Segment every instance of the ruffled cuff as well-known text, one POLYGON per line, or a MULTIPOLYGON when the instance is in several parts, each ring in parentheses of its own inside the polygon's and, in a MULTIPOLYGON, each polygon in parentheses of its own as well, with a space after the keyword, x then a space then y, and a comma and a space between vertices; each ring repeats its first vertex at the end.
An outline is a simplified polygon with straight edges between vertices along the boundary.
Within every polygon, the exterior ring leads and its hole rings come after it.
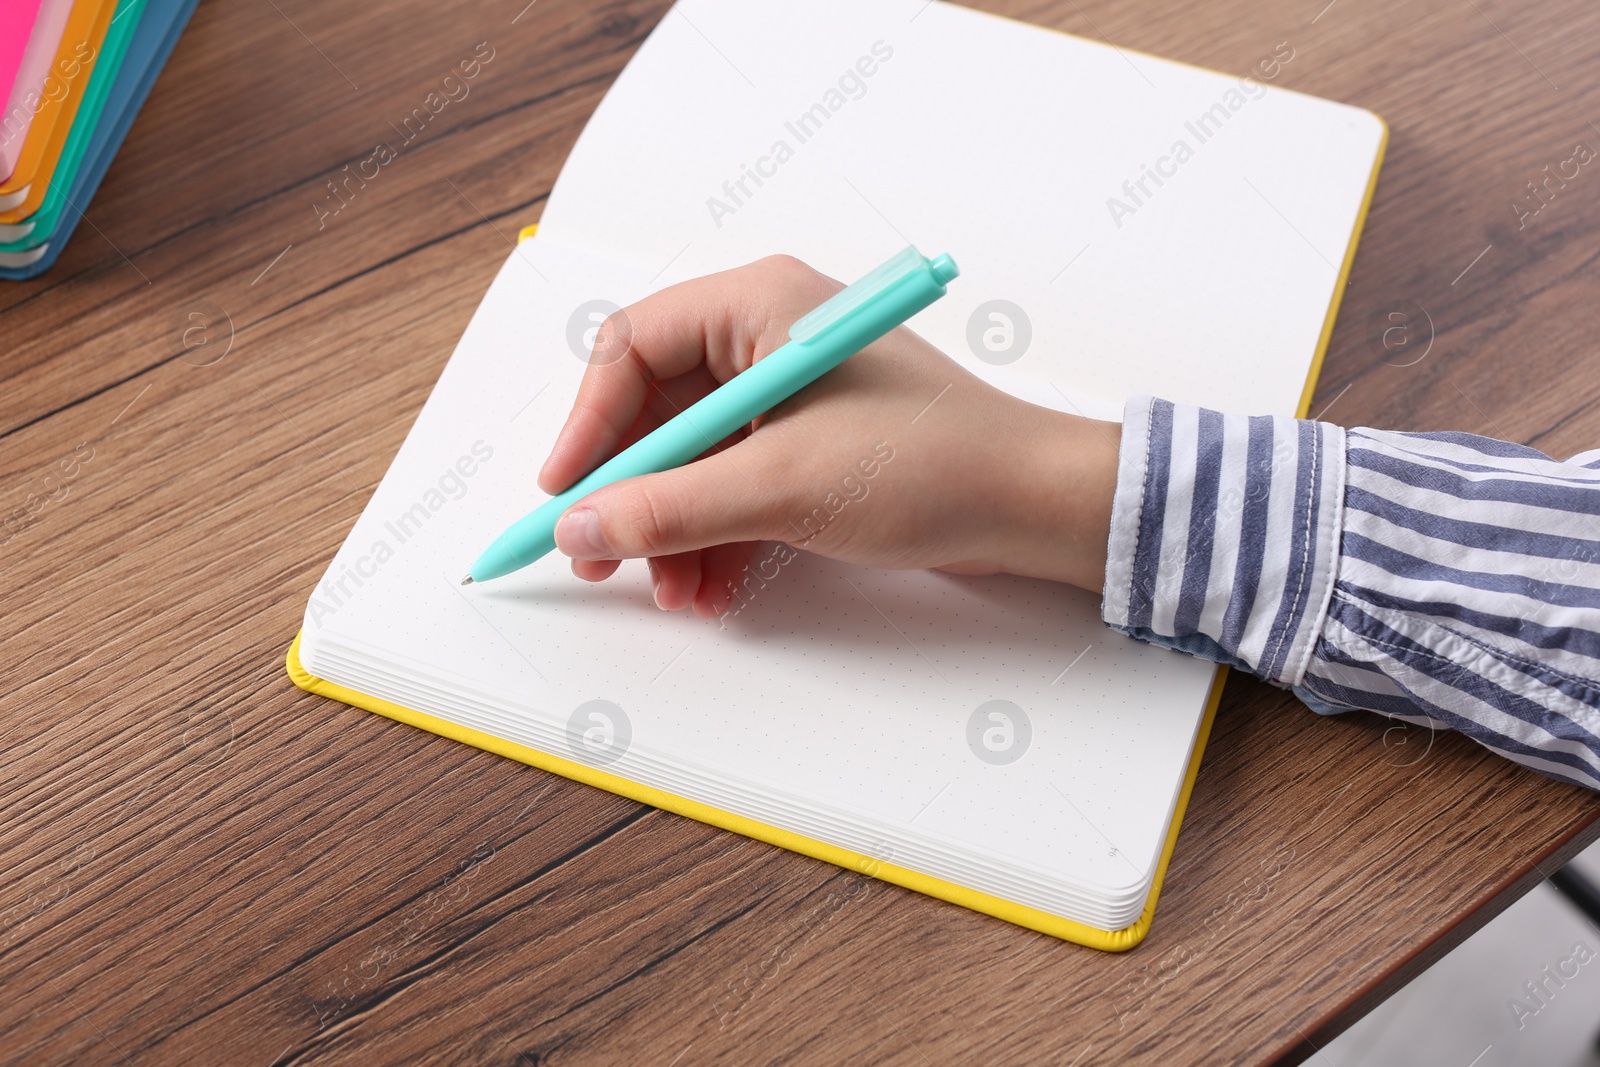
POLYGON ((1137 638, 1245 669, 1276 684, 1296 686, 1305 673, 1328 609, 1336 571, 1345 470, 1345 430, 1330 424, 1279 417, 1231 415, 1147 397, 1133 397, 1126 404, 1110 534, 1102 618, 1110 625, 1137 638))

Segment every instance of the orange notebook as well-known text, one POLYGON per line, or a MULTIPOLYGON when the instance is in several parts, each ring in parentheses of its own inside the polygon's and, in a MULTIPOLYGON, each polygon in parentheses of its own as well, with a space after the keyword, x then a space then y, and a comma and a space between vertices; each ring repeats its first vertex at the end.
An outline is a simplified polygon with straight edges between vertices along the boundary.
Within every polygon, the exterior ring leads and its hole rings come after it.
POLYGON ((0 221, 14 221, 10 215, 25 203, 35 185, 47 184, 80 104, 112 18, 115 5, 114 0, 76 0, 39 96, 23 102, 33 112, 13 171, 0 184, 0 221))

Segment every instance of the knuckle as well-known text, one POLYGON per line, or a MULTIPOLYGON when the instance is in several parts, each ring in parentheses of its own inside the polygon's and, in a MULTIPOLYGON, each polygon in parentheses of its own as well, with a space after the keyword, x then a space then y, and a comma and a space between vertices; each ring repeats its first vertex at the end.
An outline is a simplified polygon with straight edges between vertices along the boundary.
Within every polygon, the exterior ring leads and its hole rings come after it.
POLYGON ((767 256, 757 262, 756 266, 767 280, 775 284, 780 284, 786 289, 798 289, 801 294, 814 294, 833 287, 825 276, 804 261, 792 255, 779 253, 767 256))
POLYGON ((795 256, 781 253, 766 256, 752 264, 757 289, 768 294, 764 332, 773 339, 774 348, 787 340, 787 331, 795 318, 836 294, 842 286, 795 256))
POLYGON ((682 507, 676 495, 660 487, 646 484, 638 487, 627 498, 620 515, 626 526, 617 542, 646 556, 664 555, 672 551, 683 527, 682 507))
POLYGON ((805 272, 809 273, 811 269, 805 262, 790 254, 780 253, 766 256, 756 262, 762 269, 769 272, 787 275, 805 272))

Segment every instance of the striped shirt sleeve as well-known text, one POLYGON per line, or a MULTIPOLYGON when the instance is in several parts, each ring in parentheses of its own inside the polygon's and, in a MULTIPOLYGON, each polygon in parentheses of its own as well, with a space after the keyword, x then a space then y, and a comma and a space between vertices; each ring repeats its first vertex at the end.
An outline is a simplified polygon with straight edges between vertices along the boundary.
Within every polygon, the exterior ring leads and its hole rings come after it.
POLYGON ((1239 668, 1294 691, 1310 708, 1328 715, 1362 708, 1430 727, 1460 731, 1492 750, 1553 777, 1600 789, 1600 450, 1559 462, 1527 447, 1461 433, 1400 433, 1273 417, 1245 417, 1140 396, 1127 402, 1111 527, 1103 615, 1108 625, 1142 639, 1239 668))

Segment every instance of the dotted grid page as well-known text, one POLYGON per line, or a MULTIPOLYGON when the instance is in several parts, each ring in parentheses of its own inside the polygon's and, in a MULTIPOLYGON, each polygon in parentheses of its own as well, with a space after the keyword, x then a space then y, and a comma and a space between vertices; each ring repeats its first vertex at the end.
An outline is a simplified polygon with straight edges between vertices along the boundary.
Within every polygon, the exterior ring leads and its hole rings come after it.
MULTIPOLYGON (((522 244, 497 277, 393 464, 308 605, 301 653, 308 671, 335 682, 728 810, 1108 929, 1126 925, 1142 910, 1212 677, 1211 665, 1139 644, 1102 626, 1096 597, 1051 582, 868 570, 764 545, 737 612, 713 621, 654 608, 643 562, 629 562, 605 584, 582 583, 558 555, 494 583, 462 588, 457 581, 484 544, 543 499, 533 481, 575 394, 585 364, 567 340, 576 312, 598 298, 625 304, 665 281, 536 239, 522 244)), ((862 429, 863 456, 897 433, 888 424, 862 429)))

